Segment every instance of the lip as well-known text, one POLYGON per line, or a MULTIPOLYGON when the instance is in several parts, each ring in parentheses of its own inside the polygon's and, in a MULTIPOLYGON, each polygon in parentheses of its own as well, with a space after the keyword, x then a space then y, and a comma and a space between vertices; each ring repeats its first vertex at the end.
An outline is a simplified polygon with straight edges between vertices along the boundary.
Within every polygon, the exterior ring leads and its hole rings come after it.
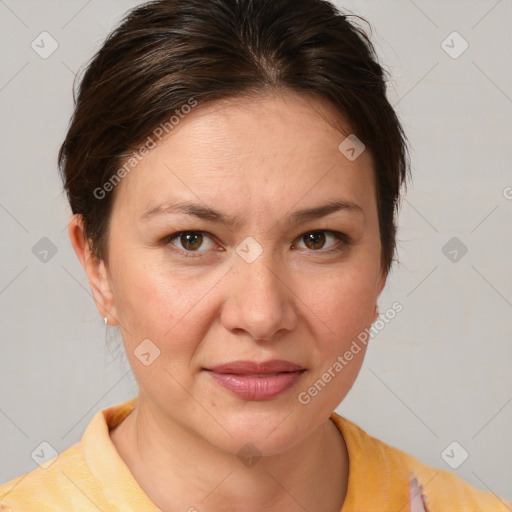
POLYGON ((240 361, 235 361, 209 368, 203 368, 217 384, 246 400, 269 400, 276 397, 297 383, 306 369, 292 362, 281 360, 273 360, 268 362, 240 361))
POLYGON ((284 360, 273 360, 264 362, 242 361, 234 361, 206 369, 217 373, 222 374, 251 375, 288 372, 303 370, 305 369, 297 364, 284 360))

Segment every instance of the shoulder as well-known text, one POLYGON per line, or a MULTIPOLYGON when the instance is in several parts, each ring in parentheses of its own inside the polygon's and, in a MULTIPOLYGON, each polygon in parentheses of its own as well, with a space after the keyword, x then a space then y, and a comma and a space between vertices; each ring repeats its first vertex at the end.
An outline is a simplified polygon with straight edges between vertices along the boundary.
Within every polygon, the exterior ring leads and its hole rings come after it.
MULTIPOLYGON (((97 412, 88 425, 80 441, 62 452, 52 459, 46 461, 39 467, 0 486, 0 503, 3 507, 0 512, 56 512, 66 511, 95 512, 99 510, 112 510, 112 503, 116 501, 133 503, 142 503, 145 508, 152 510, 140 489, 119 456, 109 437, 109 429, 119 424, 134 407, 135 398, 128 401, 97 412)), ((127 506, 122 505, 117 509, 128 510, 127 506)))
POLYGON ((2 512, 48 512, 56 510, 65 510, 68 506, 70 510, 78 510, 78 506, 81 511, 98 510, 86 496, 98 496, 97 486, 89 470, 84 458, 80 444, 75 444, 41 466, 31 471, 17 477, 0 486, 0 502, 2 506, 2 512))
POLYGON ((371 436, 358 426, 333 412, 331 418, 344 437, 349 453, 350 471, 355 470, 358 482, 370 479, 377 481, 375 489, 383 495, 390 496, 390 504, 394 495, 411 500, 415 493, 411 491, 412 479, 417 479, 430 510, 437 512, 452 512, 456 510, 462 512, 490 511, 497 512, 511 512, 511 506, 494 494, 474 487, 453 473, 443 469, 427 466, 412 456, 371 436))

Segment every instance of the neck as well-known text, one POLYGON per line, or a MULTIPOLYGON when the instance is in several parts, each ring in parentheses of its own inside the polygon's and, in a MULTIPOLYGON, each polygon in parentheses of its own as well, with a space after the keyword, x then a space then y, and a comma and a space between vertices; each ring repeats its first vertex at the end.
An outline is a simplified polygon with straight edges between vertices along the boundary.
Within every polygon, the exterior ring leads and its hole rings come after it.
POLYGON ((204 512, 237 511, 252 512, 285 510, 290 511, 319 510, 327 512, 337 512, 341 510, 346 493, 348 478, 348 456, 344 440, 335 425, 329 419, 290 450, 275 455, 262 457, 255 463, 244 464, 237 456, 224 452, 176 423, 160 417, 157 411, 147 401, 139 399, 135 408, 119 426, 110 432, 112 442, 142 489, 162 512, 178 510, 204 512))

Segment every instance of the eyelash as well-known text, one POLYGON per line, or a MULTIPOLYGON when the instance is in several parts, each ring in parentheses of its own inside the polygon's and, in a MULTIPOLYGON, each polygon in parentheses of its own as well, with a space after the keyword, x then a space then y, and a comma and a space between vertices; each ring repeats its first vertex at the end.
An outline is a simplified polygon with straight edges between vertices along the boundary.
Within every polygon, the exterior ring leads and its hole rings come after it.
MULTIPOLYGON (((336 245, 328 249, 309 250, 311 252, 316 253, 329 254, 342 251, 341 250, 352 243, 352 239, 347 235, 340 232, 329 230, 313 230, 304 233, 297 238, 300 239, 309 234, 314 233, 328 233, 334 236, 339 241, 336 245)), ((170 244, 173 245, 172 241, 178 238, 182 235, 191 233, 204 235, 211 239, 213 238, 208 232, 196 230, 187 230, 185 231, 179 231, 167 236, 162 240, 162 244, 166 246, 170 244)), ((174 246, 173 250, 186 257, 199 257, 201 252, 207 252, 205 251, 184 251, 174 246)))

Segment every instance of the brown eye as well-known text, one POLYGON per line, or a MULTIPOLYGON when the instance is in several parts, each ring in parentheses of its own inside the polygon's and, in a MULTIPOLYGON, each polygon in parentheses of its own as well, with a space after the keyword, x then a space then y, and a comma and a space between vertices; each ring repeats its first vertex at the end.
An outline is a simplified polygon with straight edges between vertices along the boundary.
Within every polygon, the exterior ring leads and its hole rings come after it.
POLYGON ((314 252, 322 253, 327 253, 344 250, 351 242, 350 237, 342 233, 334 231, 324 230, 320 230, 316 231, 312 231, 304 234, 299 238, 299 246, 302 242, 308 250, 314 252))
POLYGON ((188 232, 180 235, 179 239, 184 249, 193 251, 199 248, 203 241, 203 237, 202 233, 196 232, 188 232))
POLYGON ((168 236, 163 239, 163 243, 172 245, 180 252, 185 255, 192 255, 189 253, 199 253, 198 256, 202 253, 207 251, 213 249, 215 245, 211 238, 201 231, 182 231, 168 236))
POLYGON ((320 249, 324 246, 326 239, 324 232, 318 231, 312 232, 307 234, 303 236, 303 240, 308 248, 314 250, 320 249))

